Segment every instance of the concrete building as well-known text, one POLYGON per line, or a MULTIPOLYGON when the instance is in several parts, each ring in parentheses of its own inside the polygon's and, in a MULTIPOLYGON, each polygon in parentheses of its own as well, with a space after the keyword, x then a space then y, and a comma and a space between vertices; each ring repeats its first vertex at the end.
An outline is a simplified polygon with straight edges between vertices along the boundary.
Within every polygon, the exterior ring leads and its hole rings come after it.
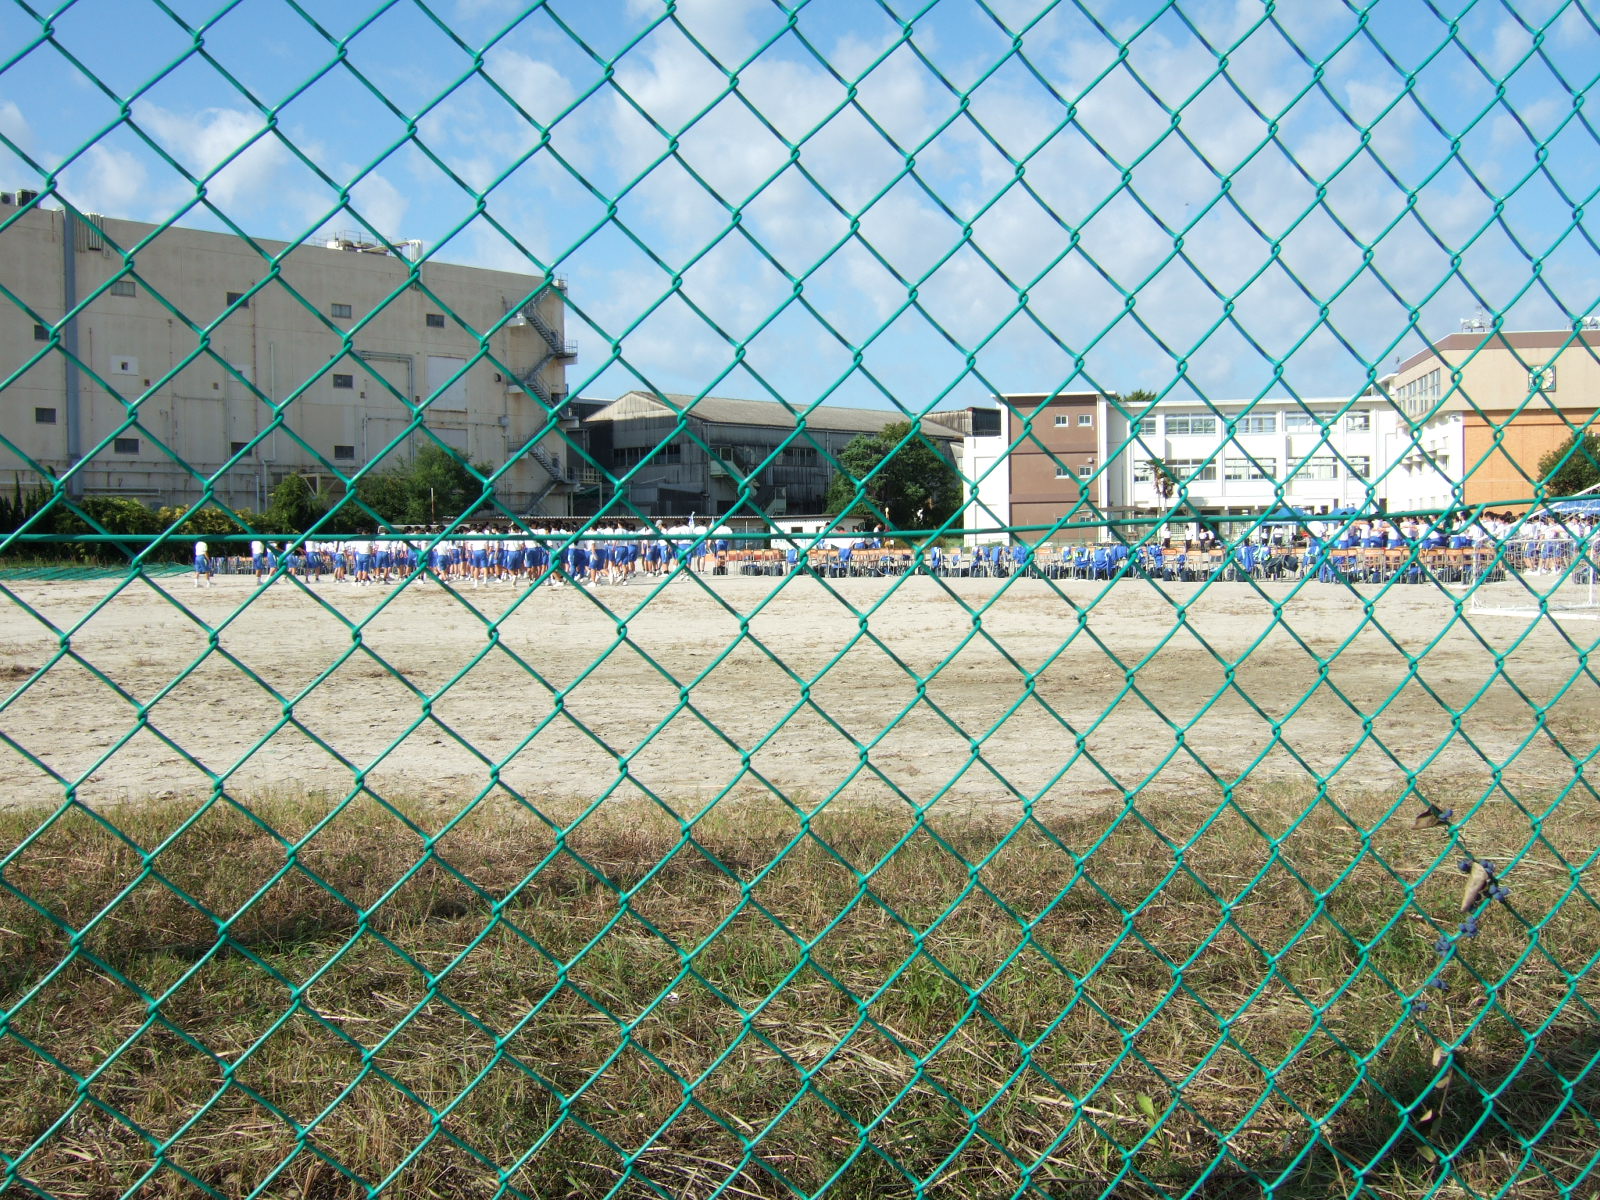
POLYGON ((1466 504, 1520 509, 1534 493, 1539 461, 1591 421, 1600 405, 1600 325, 1590 318, 1582 329, 1489 333, 1481 321, 1465 321, 1463 330, 1445 337, 1401 363, 1383 387, 1405 418, 1391 430, 1383 452, 1390 466, 1381 485, 1392 509, 1431 509, 1466 504))
POLYGON ((964 544, 968 545, 1009 540, 1005 534, 994 531, 1008 524, 1011 462, 1002 409, 982 406, 929 414, 929 420, 948 426, 962 436, 952 446, 956 467, 963 486, 962 524, 964 544))
POLYGON ((511 511, 565 514, 580 477, 560 434, 578 427, 566 407, 565 367, 576 352, 564 335, 564 287, 537 276, 422 260, 418 244, 389 245, 340 236, 298 245, 44 209, 25 194, 0 196, 0 283, 14 299, 0 328, 0 360, 8 365, 0 407, 0 485, 62 477, 73 494, 122 494, 155 503, 190 503, 209 479, 217 497, 232 506, 261 508, 274 485, 291 473, 338 492, 353 472, 404 465, 429 435, 476 463, 510 467, 499 479, 497 498, 511 511), (427 434, 407 431, 418 414, 427 434))
MULTIPOLYGON (((616 478, 638 469, 625 485, 629 504, 638 512, 653 516, 821 514, 838 456, 853 438, 905 419, 899 412, 821 405, 806 415, 799 435, 795 413, 779 402, 638 392, 627 393, 585 420, 585 435, 596 465, 616 478)), ((950 458, 961 433, 929 417, 921 421, 922 435, 950 458)))
MULTIPOLYGON (((1094 523, 1125 503, 1123 478, 1106 466, 1125 438, 1125 424, 1103 394, 1091 392, 1055 393, 1009 393, 996 397, 1005 415, 1005 440, 1009 450, 1009 525, 1046 526, 1062 521, 1094 523)), ((1094 541, 1100 531, 1087 525, 1064 530, 1062 537, 1094 541)))
POLYGON ((1163 399, 1130 415, 1129 431, 1114 460, 1115 473, 1123 480, 1130 515, 1157 514, 1186 501, 1187 511, 1209 517, 1254 516, 1283 506, 1311 514, 1343 508, 1373 509, 1379 504, 1385 457, 1400 421, 1391 403, 1382 396, 1241 400, 1163 399), (1160 463, 1174 487, 1170 497, 1159 494, 1155 463, 1160 463))

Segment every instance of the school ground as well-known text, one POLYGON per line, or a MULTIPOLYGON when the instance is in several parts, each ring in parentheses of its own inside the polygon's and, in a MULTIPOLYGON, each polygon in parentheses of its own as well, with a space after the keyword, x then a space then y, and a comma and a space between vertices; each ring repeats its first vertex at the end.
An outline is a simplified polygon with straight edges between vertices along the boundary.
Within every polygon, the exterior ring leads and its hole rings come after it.
POLYGON ((806 808, 830 800, 991 807, 1031 802, 1058 813, 1249 777, 1250 788, 1322 779, 1333 792, 1400 785, 1414 771, 1433 795, 1482 795, 1498 777, 1511 790, 1564 788, 1600 733, 1595 679, 1580 666, 1600 635, 1600 623, 1462 612, 1462 592, 1430 586, 1356 587, 1308 583, 1173 584, 991 579, 749 577, 679 578, 651 598, 651 587, 444 589, 433 582, 395 588, 275 583, 257 597, 252 578, 224 578, 198 591, 186 575, 152 580, 7 581, 0 620, 0 794, 8 804, 60 803, 69 787, 91 804, 162 795, 321 793, 341 797, 362 784, 382 796, 456 804, 502 785, 553 815, 603 797, 652 795, 681 812, 725 795, 781 794, 806 808))

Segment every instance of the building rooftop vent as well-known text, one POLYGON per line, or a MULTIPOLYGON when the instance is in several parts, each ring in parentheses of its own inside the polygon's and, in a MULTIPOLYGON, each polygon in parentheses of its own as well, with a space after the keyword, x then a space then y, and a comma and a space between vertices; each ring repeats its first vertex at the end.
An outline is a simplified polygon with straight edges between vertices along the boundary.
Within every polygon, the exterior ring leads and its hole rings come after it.
POLYGON ((326 248, 358 253, 392 255, 416 262, 423 256, 423 242, 414 239, 391 243, 377 240, 356 232, 343 231, 330 234, 325 241, 326 248))

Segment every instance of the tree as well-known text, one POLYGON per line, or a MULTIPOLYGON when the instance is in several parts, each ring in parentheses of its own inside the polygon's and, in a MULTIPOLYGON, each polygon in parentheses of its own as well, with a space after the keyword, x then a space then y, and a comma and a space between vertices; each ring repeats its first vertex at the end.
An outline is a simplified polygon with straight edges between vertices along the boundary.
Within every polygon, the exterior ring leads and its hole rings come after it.
POLYGON ((874 521, 884 520, 892 529, 929 528, 943 523, 957 510, 962 498, 961 482, 951 462, 919 436, 899 445, 913 429, 909 420, 887 424, 879 433, 858 435, 840 452, 837 471, 828 489, 825 510, 829 515, 844 515, 874 521))
POLYGON ((1161 507, 1166 508, 1178 489, 1178 480, 1160 457, 1152 457, 1145 461, 1150 470, 1153 485, 1161 507))
POLYGON ((296 473, 285 477, 272 491, 264 517, 270 531, 287 534, 303 533, 320 517, 326 508, 318 504, 318 494, 313 491, 305 478, 296 473))
POLYGON ((1538 464, 1538 474, 1546 495, 1553 497, 1573 495, 1600 484, 1600 435, 1590 432, 1570 436, 1565 442, 1542 457, 1538 464))
MULTIPOLYGON (((479 506, 484 487, 473 469, 451 452, 436 445, 427 445, 419 449, 409 472, 406 524, 425 524, 452 519, 479 506)), ((481 473, 487 473, 487 468, 480 468, 481 473)))
POLYGON ((379 523, 389 525, 423 525, 448 522, 480 505, 483 489, 479 476, 488 473, 489 467, 470 467, 450 451, 432 444, 419 448, 411 465, 379 471, 370 469, 357 483, 353 495, 323 507, 336 509, 323 528, 330 532, 359 532, 379 523))

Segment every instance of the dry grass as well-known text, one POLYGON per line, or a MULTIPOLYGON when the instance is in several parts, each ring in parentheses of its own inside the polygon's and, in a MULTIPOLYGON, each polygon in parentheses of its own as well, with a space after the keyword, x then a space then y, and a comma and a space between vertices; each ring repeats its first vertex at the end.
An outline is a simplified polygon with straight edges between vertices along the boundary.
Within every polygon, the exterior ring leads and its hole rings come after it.
POLYGON ((0 846, 13 850, 0 891, 0 1146, 15 1186, 59 1197, 218 1195, 361 1196, 382 1183, 393 1196, 784 1195, 928 1195, 1199 1196, 1422 1196, 1446 1177, 1482 1195, 1557 1196, 1579 1191, 1597 1152, 1595 981, 1583 971, 1600 950, 1600 918, 1578 883, 1600 835, 1593 804, 1574 795, 1545 816, 1506 802, 1485 805, 1467 825, 1472 850, 1516 865, 1510 904, 1493 908, 1425 1023, 1407 1017, 1404 999, 1430 977, 1438 929, 1453 930, 1460 882, 1445 832, 1414 833, 1380 796, 1326 798, 1280 789, 1218 809, 1215 797, 1141 797, 1137 814, 1013 825, 1013 818, 864 812, 821 814, 805 830, 789 810, 726 804, 691 833, 660 814, 602 809, 564 835, 511 804, 484 804, 452 826, 455 808, 350 806, 289 854, 328 810, 310 799, 205 811, 173 805, 115 809, 116 834, 85 812, 0 814, 0 846), (1466 1033, 1430 1157, 1409 1121, 1429 1100, 1434 1046, 1466 1033), (1497 985, 1489 1004, 1466 964, 1497 985))

